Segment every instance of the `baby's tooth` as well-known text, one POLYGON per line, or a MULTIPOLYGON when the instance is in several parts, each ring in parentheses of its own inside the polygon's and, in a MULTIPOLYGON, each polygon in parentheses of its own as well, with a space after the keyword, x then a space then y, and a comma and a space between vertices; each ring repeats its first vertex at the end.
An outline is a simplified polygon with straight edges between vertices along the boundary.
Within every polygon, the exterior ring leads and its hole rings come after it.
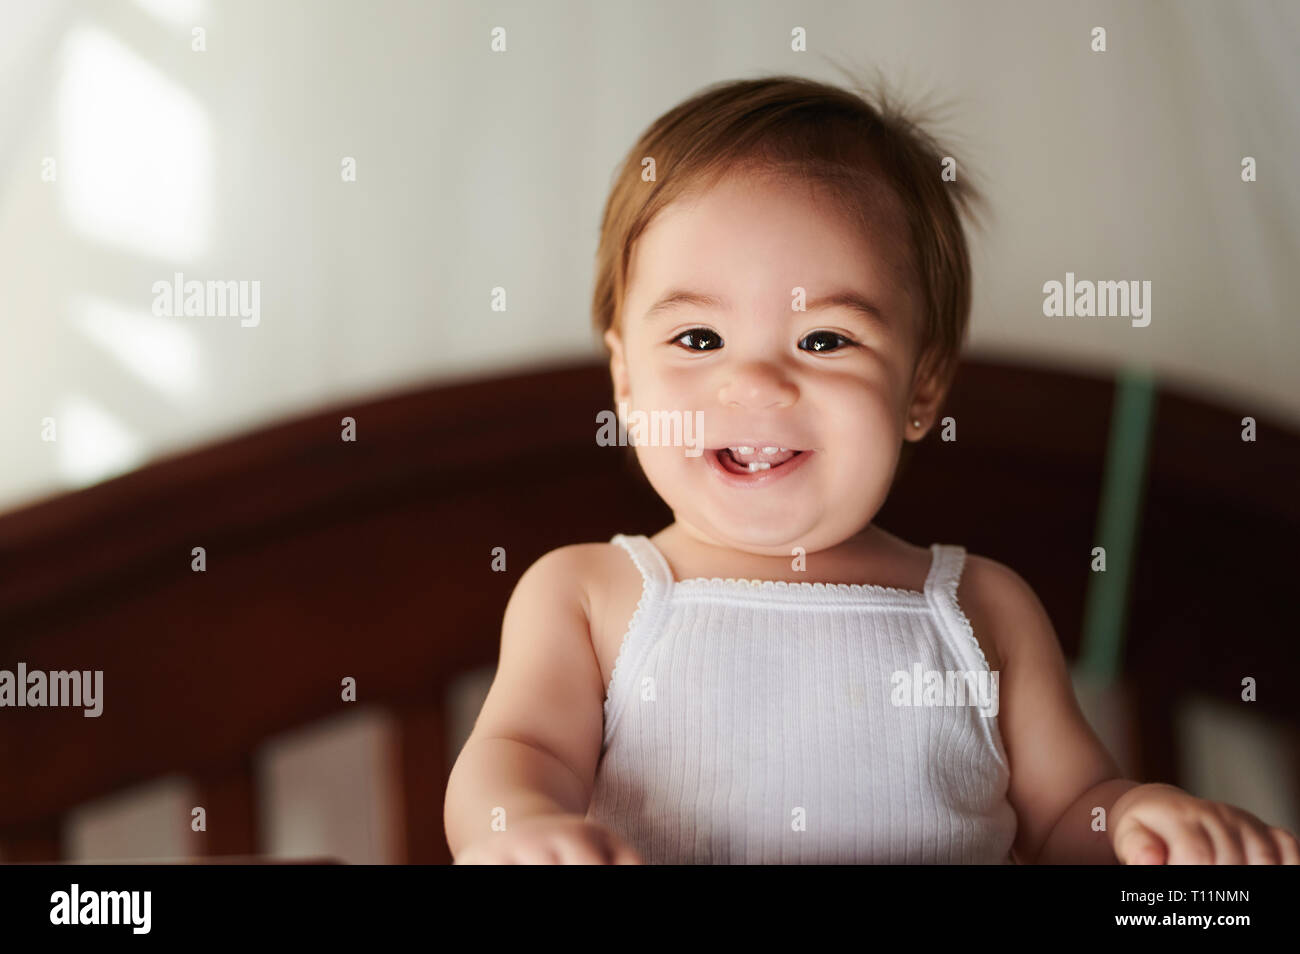
POLYGON ((747 465, 751 473, 770 468, 771 464, 767 462, 752 462, 747 465))
POLYGON ((770 455, 778 452, 778 448, 774 446, 768 446, 762 448, 763 453, 770 455))
POLYGON ((742 454, 752 454, 754 451, 754 447, 750 446, 741 446, 734 449, 742 454))
POLYGON ((782 452, 785 452, 789 449, 783 447, 778 449, 782 452))

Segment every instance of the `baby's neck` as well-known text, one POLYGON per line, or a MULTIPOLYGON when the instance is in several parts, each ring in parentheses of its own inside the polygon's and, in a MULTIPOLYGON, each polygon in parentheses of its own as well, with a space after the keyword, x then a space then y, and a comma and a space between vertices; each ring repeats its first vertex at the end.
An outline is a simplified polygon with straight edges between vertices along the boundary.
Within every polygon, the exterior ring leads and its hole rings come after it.
POLYGON ((923 586, 928 567, 929 551, 908 544, 872 524, 847 540, 827 549, 802 554, 778 555, 754 554, 704 541, 679 524, 675 522, 651 538, 667 560, 676 580, 704 577, 808 582, 872 584, 919 591, 923 586))

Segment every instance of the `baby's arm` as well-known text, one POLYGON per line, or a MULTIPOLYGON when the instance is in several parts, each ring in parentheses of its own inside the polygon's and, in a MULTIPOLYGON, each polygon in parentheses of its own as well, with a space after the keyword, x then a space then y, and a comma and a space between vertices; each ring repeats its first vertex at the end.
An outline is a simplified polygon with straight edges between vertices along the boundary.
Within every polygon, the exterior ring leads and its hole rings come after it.
POLYGON ((984 620, 993 631, 1001 664, 999 725, 1011 768, 1009 799, 1017 814, 1018 828, 1012 852, 1019 863, 1115 863, 1116 857, 1104 832, 1094 832, 1091 824, 1094 805, 1109 810, 1116 799, 1138 783, 1120 778, 1119 768, 1086 721, 1075 698, 1066 663, 1049 618, 1036 595, 1018 574, 998 562, 971 556, 961 589, 971 588, 975 606, 970 618, 984 620))
POLYGON ((1000 680, 1000 726, 1011 769, 1009 798, 1018 816, 1018 830, 1013 849, 1017 862, 1030 863, 1300 863, 1296 837, 1232 806, 1200 799, 1170 785, 1140 783, 1122 778, 1116 764, 1087 723, 1075 699, 1066 663, 1047 613, 1033 591, 1017 573, 994 561, 972 556, 968 566, 969 584, 978 614, 994 631, 1002 668, 1000 680), (1106 811, 1106 830, 1094 831, 1094 811, 1099 807, 1106 811))
MULTIPOLYGON (((578 545, 555 550, 538 560, 521 577, 506 608, 498 670, 470 736, 453 767, 447 786, 444 821, 449 848, 458 861, 467 846, 512 844, 517 848, 510 857, 528 861, 599 861, 601 834, 582 820, 588 807, 602 739, 604 686, 590 638, 585 581, 590 578, 593 545, 578 545), (517 837, 522 831, 531 835, 525 844, 517 837)), ((611 855, 617 855, 622 846, 610 843, 611 855)))

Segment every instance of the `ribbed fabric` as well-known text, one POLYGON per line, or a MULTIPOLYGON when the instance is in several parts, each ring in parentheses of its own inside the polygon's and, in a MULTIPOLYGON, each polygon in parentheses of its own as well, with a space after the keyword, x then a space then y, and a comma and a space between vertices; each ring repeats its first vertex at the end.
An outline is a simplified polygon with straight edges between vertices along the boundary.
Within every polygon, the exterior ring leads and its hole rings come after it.
POLYGON ((955 596, 966 552, 960 547, 935 544, 924 593, 869 585, 702 579, 674 582, 663 555, 646 536, 614 536, 643 575, 643 592, 619 652, 605 700, 605 733, 588 817, 607 825, 637 849, 648 863, 1007 863, 1016 828, 1015 813, 1006 798, 1010 771, 995 717, 974 705, 897 705, 895 672, 988 673, 988 665, 955 596))

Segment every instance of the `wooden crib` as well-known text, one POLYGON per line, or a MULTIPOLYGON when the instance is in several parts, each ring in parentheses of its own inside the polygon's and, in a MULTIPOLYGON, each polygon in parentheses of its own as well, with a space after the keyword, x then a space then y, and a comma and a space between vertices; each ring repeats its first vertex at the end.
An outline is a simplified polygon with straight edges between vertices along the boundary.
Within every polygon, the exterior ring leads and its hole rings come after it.
MULTIPOLYGON (((495 661, 503 607, 517 577, 539 555, 561 544, 660 529, 671 516, 620 450, 596 445, 596 412, 610 406, 607 369, 590 363, 416 390, 338 407, 158 462, 108 482, 0 515, 0 669, 103 670, 106 702, 98 719, 71 708, 0 708, 0 856, 9 861, 58 861, 62 822, 77 805, 169 773, 188 776, 221 825, 195 836, 196 856, 253 856, 260 850, 252 753, 270 737, 341 712, 341 679, 355 677, 359 700, 384 707, 397 721, 403 857, 414 864, 448 861, 440 807, 453 754, 447 743, 447 689, 459 675, 495 661), (506 571, 490 571, 494 547, 506 552, 506 571), (191 570, 194 547, 205 550, 206 572, 191 570), (355 419, 356 441, 341 440, 344 417, 355 419)), ((1293 602, 1300 439, 1265 419, 1243 469, 1239 420, 1251 410, 1224 409, 1159 392, 1123 654, 1124 685, 1134 687, 1141 772, 1147 779, 1178 780, 1171 713, 1186 692, 1236 699, 1242 673, 1283 679, 1300 663, 1293 602)), ((930 435, 909 463, 878 522, 915 543, 953 542, 1016 567, 1043 599, 1069 657, 1077 653, 1110 424, 1114 382, 1036 368, 967 360, 945 410, 960 426, 955 443, 930 435)), ((1259 710, 1300 727, 1300 699, 1277 685, 1260 694, 1259 710)))

